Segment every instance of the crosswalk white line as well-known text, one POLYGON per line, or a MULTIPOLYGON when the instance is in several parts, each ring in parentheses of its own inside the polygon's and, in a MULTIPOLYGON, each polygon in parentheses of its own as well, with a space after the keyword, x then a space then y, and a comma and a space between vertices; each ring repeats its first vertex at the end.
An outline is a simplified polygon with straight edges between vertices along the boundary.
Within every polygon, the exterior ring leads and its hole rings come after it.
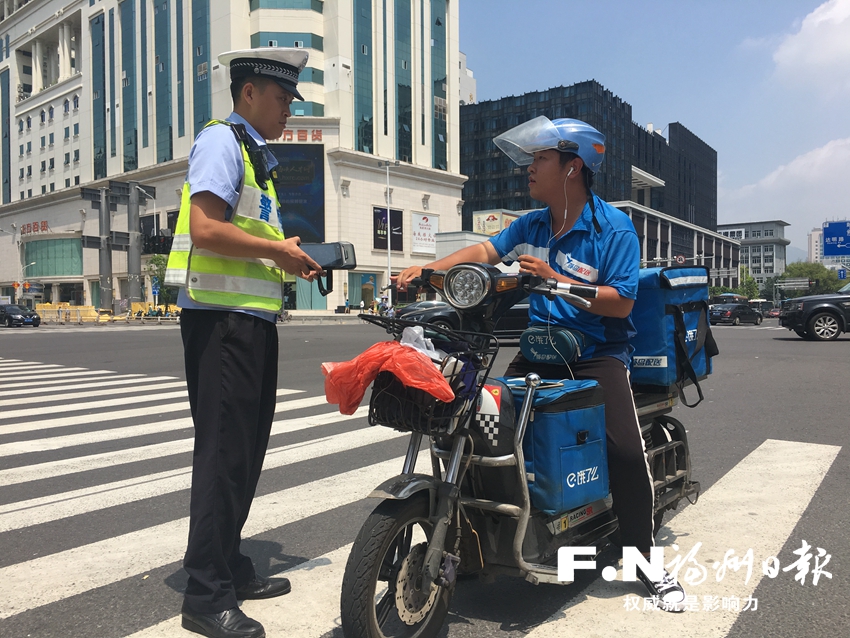
MULTIPOLYGON (((190 416, 183 418, 159 422, 152 421, 132 426, 119 427, 103 430, 97 430, 70 435, 54 436, 0 444, 0 457, 12 455, 54 450, 69 447, 129 438, 194 427, 190 416)), ((156 414, 172 410, 169 405, 143 409, 106 413, 114 415, 111 419, 94 418, 103 415, 90 415, 82 422, 104 421, 136 416, 156 414)), ((288 411, 326 404, 326 397, 310 397, 290 401, 278 402, 277 410, 288 411)), ((23 429, 27 426, 22 424, 16 431, 32 431, 37 428, 23 429)), ((51 426, 42 424, 38 429, 43 429, 51 426)), ((188 410, 188 401, 183 409, 188 410)))
MULTIPOLYGON (((64 379, 41 380, 35 385, 30 381, 12 383, 4 382, 2 386, 4 392, 0 393, 0 396, 7 396, 26 391, 27 394, 36 393, 45 389, 50 390, 50 386, 54 386, 71 383, 90 382, 104 385, 108 382, 96 376, 94 380, 86 378, 64 379), (4 391, 11 388, 15 388, 15 390, 4 391)), ((109 374, 113 374, 109 378, 110 382, 117 379, 126 379, 130 381, 138 380, 146 375, 140 373, 124 374, 119 375, 105 371, 97 371, 94 375, 109 374)), ((172 379, 176 377, 147 377, 150 379, 172 379)))
POLYGON ((15 364, 9 364, 0 366, 0 377, 7 377, 22 370, 27 371, 61 368, 64 367, 60 364, 45 364, 34 362, 23 362, 15 364))
POLYGON ((38 369, 25 366, 22 370, 8 371, 0 371, 0 380, 7 378, 12 378, 24 380, 32 380, 58 378, 68 375, 78 374, 87 369, 79 367, 65 367, 56 365, 53 370, 41 371, 30 371, 38 369))
MULTIPOLYGON (((27 399, 40 404, 71 401, 81 397, 88 399, 95 397, 119 394, 128 394, 157 391, 180 387, 184 388, 184 396, 186 384, 183 380, 164 383, 141 385, 137 382, 133 387, 125 388, 102 388, 102 384, 97 385, 102 389, 89 389, 84 392, 69 392, 58 394, 43 394, 36 398, 27 399)), ((0 399, 0 407, 12 406, 21 404, 20 397, 12 399, 0 399)), ((8 417, 8 412, 2 412, 2 417, 8 417)), ((29 412, 26 417, 37 413, 29 412)), ((105 404, 102 402, 97 402, 98 406, 105 404)), ((65 410, 70 406, 65 406, 65 410)))
POLYGON ((18 363, 22 362, 22 360, 16 359, 6 359, 0 358, 0 367, 14 363, 18 363))
MULTIPOLYGON (((0 620, 5 618, 137 575, 180 560, 183 556, 188 529, 188 517, 5 567, 0 569, 0 583, 26 583, 26 586, 7 587, 4 591, 0 620)), ((401 471, 403 456, 391 460, 360 468, 256 498, 243 532, 245 538, 360 500, 367 496, 375 486, 401 471)), ((419 463, 427 463, 428 452, 421 452, 419 463)))
MULTIPOLYGON (((100 370, 87 370, 83 368, 65 368, 60 372, 49 375, 13 375, 14 384, 8 384, 4 382, 3 387, 5 388, 25 386, 31 387, 33 382, 44 383, 57 382, 66 382, 71 377, 76 377, 90 375, 114 375, 114 371, 100 370)), ((144 376, 140 374, 136 376, 144 376)))
MULTIPOLYGON (((165 413, 191 409, 188 401, 126 410, 105 412, 94 414, 36 420, 29 420, 25 422, 6 424, 0 421, 2 428, 2 434, 21 433, 91 423, 108 421, 141 416, 154 416, 165 413)), ((291 389, 278 389, 276 395, 277 397, 303 393, 303 390, 291 389)), ((95 406, 104 404, 104 402, 95 402, 95 406)), ((187 396, 184 391, 181 396, 187 396)), ((3 413, 4 418, 9 413, 3 413)))
MULTIPOLYGON (((23 528, 136 501, 190 489, 192 468, 188 466, 166 471, 29 500, 0 505, 0 533, 23 528)), ((348 450, 353 450, 397 438, 406 434, 387 428, 367 428, 268 449, 262 469, 267 470, 348 450)))
MULTIPOLYGON (((702 611, 703 596, 736 597, 743 601, 752 594, 762 578, 762 561, 778 555, 815 493, 841 448, 836 446, 787 441, 767 440, 710 488, 695 505, 676 515, 660 534, 678 540, 682 558, 698 543, 703 543, 694 558, 708 570, 705 582, 692 587, 683 581, 687 594, 696 596, 701 610, 677 614, 648 611, 626 611, 623 598, 627 595, 647 595, 639 583, 621 583, 622 571, 617 580, 609 583, 600 578, 546 622, 529 633, 527 638, 562 638, 574 628, 592 626, 595 634, 602 636, 620 635, 625 625, 631 638, 655 638, 660 635, 697 636, 704 638, 724 638, 739 615, 733 610, 702 611), (722 561, 726 552, 732 548, 740 559, 752 548, 754 557, 752 578, 745 584, 745 568, 737 572, 729 570, 718 583, 713 561, 722 561)), ((668 549, 664 559, 669 563, 676 554, 668 549)), ((780 572, 777 578, 794 578, 790 574, 780 572)), ((686 573, 682 568, 680 578, 686 573)))
MULTIPOLYGON (((117 398, 76 403, 67 403, 62 406, 50 406, 32 407, 6 411, 2 413, 3 420, 14 420, 24 418, 38 417, 51 414, 63 414, 117 406, 118 405, 128 405, 158 401, 167 401, 173 399, 184 398, 188 395, 185 388, 178 391, 152 394, 141 396, 117 398)), ((159 406, 152 406, 146 409, 148 413, 157 412, 159 406)), ((189 405, 186 400, 184 409, 188 409, 189 405)))
MULTIPOLYGON (((0 486, 10 485, 60 476, 77 472, 88 471, 188 452, 193 449, 193 438, 177 440, 120 450, 0 470, 0 486)), ((294 419, 288 418, 282 420, 284 415, 280 414, 273 424, 271 435, 290 433, 305 429, 338 423, 363 417, 368 413, 368 406, 359 407, 353 415, 342 415, 336 412, 294 419)), ((183 419, 186 428, 192 426, 190 419, 183 419)), ((316 405, 320 403, 319 398, 314 398, 316 405)))
MULTIPOLYGON (((12 396, 17 397, 28 396, 34 394, 39 394, 38 401, 42 402, 55 399, 52 393, 67 392, 74 390, 86 390, 100 388, 113 388, 119 386, 170 381, 175 381, 178 377, 164 376, 146 377, 140 380, 138 375, 133 374, 131 378, 118 378, 129 375, 117 375, 113 377, 109 381, 103 380, 92 382, 74 382, 69 385, 59 385, 63 383, 67 384, 67 381, 54 382, 58 384, 51 386, 40 384, 36 387, 32 387, 32 384, 26 384, 31 387, 0 391, 0 397, 12 396)), ((136 390, 116 388, 111 392, 130 392, 136 390)), ((94 396, 89 392, 84 392, 85 396, 94 396)), ((68 396, 78 396, 76 394, 68 396)))
MULTIPOLYGON (((243 601, 242 610, 263 625, 268 636, 286 636, 290 638, 310 637, 314 638, 328 634, 340 626, 339 611, 339 598, 345 566, 353 544, 349 544, 300 564, 275 576, 286 576, 293 586, 290 594, 274 599, 259 601, 243 601)), ((128 638, 181 638, 187 634, 181 626, 181 616, 178 615, 133 634, 128 638)))

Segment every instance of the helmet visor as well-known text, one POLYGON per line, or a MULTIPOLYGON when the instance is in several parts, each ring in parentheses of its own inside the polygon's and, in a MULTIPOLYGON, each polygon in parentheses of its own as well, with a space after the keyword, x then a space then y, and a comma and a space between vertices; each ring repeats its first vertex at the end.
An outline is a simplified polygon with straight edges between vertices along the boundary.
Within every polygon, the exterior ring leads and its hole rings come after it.
POLYGON ((534 153, 545 150, 558 150, 564 152, 576 152, 579 148, 577 143, 563 139, 557 127, 545 116, 540 116, 506 131, 493 139, 494 144, 518 165, 524 166, 532 163, 534 153))

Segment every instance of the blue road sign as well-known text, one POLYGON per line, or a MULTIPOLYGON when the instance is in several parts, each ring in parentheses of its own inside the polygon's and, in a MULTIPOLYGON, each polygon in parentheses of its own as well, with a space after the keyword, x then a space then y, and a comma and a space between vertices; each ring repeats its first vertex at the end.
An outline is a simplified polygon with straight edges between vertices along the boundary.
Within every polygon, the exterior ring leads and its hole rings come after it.
POLYGON ((838 279, 842 280, 846 279, 846 273, 847 273, 846 269, 840 269, 837 271, 838 279))
POLYGON ((158 295, 160 291, 159 282, 158 277, 152 275, 151 280, 151 291, 153 295, 158 295))
POLYGON ((823 253, 825 257, 836 256, 850 256, 850 221, 842 221, 838 222, 823 222, 823 253))

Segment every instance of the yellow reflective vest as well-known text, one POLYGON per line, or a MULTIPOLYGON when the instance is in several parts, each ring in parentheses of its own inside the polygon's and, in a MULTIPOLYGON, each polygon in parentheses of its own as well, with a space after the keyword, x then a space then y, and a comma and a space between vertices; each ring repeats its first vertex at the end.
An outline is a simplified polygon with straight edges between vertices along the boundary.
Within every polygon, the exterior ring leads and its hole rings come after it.
MULTIPOLYGON (((277 313, 281 311, 284 288, 284 273, 273 261, 255 258, 230 257, 193 246, 190 234, 190 185, 187 180, 183 188, 180 209, 171 251, 168 259, 165 284, 185 288, 188 295, 195 302, 213 307, 248 309, 277 313)), ((247 233, 274 241, 284 240, 279 214, 280 205, 271 178, 266 181, 264 189, 256 180, 255 170, 244 143, 240 142, 244 165, 244 173, 239 192, 239 198, 233 209, 230 222, 247 233)), ((213 120, 206 125, 231 125, 227 121, 213 120)))

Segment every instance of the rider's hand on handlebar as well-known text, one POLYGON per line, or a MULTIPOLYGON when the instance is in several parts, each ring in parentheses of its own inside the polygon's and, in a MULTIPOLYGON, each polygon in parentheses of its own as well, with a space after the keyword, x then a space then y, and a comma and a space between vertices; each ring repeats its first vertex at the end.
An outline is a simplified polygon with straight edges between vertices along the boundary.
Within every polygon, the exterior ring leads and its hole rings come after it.
POLYGON ((531 255, 520 255, 518 259, 520 267, 520 272, 528 273, 539 276, 544 279, 556 278, 556 273, 547 262, 531 255))
POLYGON ((410 282, 415 279, 421 277, 423 267, 419 266, 411 266, 402 271, 396 277, 396 285, 399 290, 406 290, 410 282))

